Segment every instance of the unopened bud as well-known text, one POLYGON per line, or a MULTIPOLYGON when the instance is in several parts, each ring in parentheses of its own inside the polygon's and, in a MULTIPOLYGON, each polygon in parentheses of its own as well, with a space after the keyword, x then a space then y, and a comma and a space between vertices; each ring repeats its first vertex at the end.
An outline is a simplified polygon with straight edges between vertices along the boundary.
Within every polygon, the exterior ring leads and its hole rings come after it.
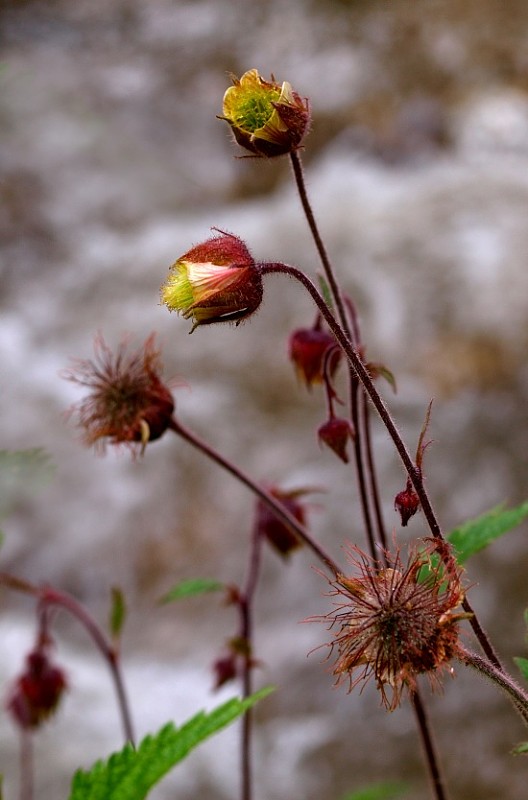
MULTIPOLYGON (((326 353, 330 348, 335 346, 335 341, 329 333, 318 328, 303 328, 295 331, 291 334, 289 342, 289 355, 295 367, 298 377, 303 380, 309 389, 315 384, 322 383, 324 376, 324 361, 326 353)), ((331 377, 336 371, 340 358, 340 351, 336 349, 330 356, 330 361, 328 369, 331 377)))
POLYGON ((349 461, 347 449, 349 441, 353 440, 355 435, 353 426, 349 420, 342 418, 332 417, 319 427, 318 432, 318 436, 319 440, 328 446, 345 464, 349 461))
POLYGON ((7 702, 7 708, 18 725, 23 728, 36 728, 55 712, 63 693, 67 686, 65 675, 59 667, 53 665, 42 649, 36 649, 27 656, 25 669, 18 679, 7 702))
POLYGON ((420 503, 418 496, 408 479, 405 490, 398 493, 395 498, 395 510, 401 515, 401 523, 403 527, 406 527, 411 517, 415 515, 419 509, 420 503))

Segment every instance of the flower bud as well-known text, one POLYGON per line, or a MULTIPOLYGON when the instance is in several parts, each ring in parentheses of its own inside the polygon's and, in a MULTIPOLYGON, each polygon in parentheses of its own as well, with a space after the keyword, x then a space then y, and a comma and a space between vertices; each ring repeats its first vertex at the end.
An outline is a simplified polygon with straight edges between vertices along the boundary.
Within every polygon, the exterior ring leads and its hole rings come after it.
POLYGON ((239 238, 231 234, 220 232, 219 236, 214 237, 192 248, 171 266, 168 278, 161 290, 161 299, 170 311, 177 310, 185 319, 194 318, 194 327, 217 322, 235 321, 239 322, 255 311, 262 301, 263 290, 260 272, 246 246, 239 238))
POLYGON ((403 527, 406 527, 411 517, 415 515, 419 509, 420 501, 409 480, 407 480, 407 484, 405 489, 397 494, 395 498, 395 510, 401 515, 401 523, 403 527))
POLYGON ((27 655, 25 670, 18 678, 7 702, 7 708, 18 725, 25 729, 37 727, 55 712, 63 693, 67 686, 65 675, 61 669, 51 664, 48 657, 42 649, 36 649, 27 655))
MULTIPOLYGON (((272 546, 283 556, 287 556, 294 550, 302 546, 302 542, 299 538, 287 525, 277 518, 271 509, 260 500, 257 506, 257 517, 256 524, 261 535, 265 537, 272 546)), ((303 494, 306 490, 300 490, 284 491, 275 487, 270 490, 270 494, 279 501, 290 514, 304 526, 306 517, 304 506, 298 500, 299 495, 303 494)))
MULTIPOLYGON (((305 382, 308 389, 314 384, 322 383, 324 376, 324 361, 325 355, 329 348, 335 345, 333 337, 327 332, 316 327, 299 329, 291 334, 289 342, 289 356, 294 364, 298 377, 305 382)), ((336 371, 340 358, 340 353, 337 349, 330 357, 330 362, 328 368, 331 378, 336 371)))
POLYGON ((328 446, 344 463, 348 463, 349 460, 347 451, 347 447, 349 440, 353 440, 355 435, 353 426, 349 420, 342 418, 332 417, 319 427, 318 432, 318 436, 319 440, 328 446))
POLYGON ((239 79, 233 77, 233 85, 225 93, 223 101, 223 114, 220 118, 226 120, 231 127, 235 139, 240 145, 258 157, 273 157, 290 153, 298 148, 309 126, 310 118, 308 102, 296 93, 288 82, 276 83, 273 79, 266 81, 261 77, 256 69, 250 69, 239 79))

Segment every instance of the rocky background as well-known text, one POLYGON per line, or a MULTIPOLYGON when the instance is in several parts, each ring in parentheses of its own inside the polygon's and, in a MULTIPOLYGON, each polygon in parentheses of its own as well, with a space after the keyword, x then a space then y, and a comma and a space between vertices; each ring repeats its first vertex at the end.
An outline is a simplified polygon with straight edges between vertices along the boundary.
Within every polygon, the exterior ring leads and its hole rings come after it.
MULTIPOLYGON (((326 489, 313 497, 309 524, 325 546, 340 559, 343 542, 362 543, 361 516, 350 473, 316 442, 315 431, 323 418, 321 392, 305 393, 286 358, 288 334, 313 320, 312 305, 292 283, 270 277, 264 305, 251 323, 188 332, 190 326, 158 305, 158 290, 172 262, 217 226, 242 236, 258 259, 294 262, 312 275, 319 267, 285 161, 239 160, 225 124, 216 119, 230 77, 252 67, 290 82, 311 101, 314 122, 303 155, 310 192, 325 239, 344 286, 357 303, 370 358, 390 365, 398 381, 398 393, 385 395, 411 448, 416 441, 428 402, 434 396, 433 439, 426 461, 428 488, 446 530, 500 502, 518 503, 527 497, 528 193, 528 6, 521 0, 432 0, 423 4, 407 0, 230 0, 52 0, 11 2, 0 3, 0 303, 0 448, 45 447, 56 470, 45 486, 18 482, 4 503, 2 568, 31 580, 52 582, 78 596, 104 622, 111 585, 123 587, 130 607, 123 652, 137 729, 141 735, 232 695, 237 687, 212 695, 210 665, 235 627, 233 613, 211 598, 160 608, 156 601, 176 580, 210 575, 232 583, 243 580, 253 509, 251 496, 184 444, 167 435, 138 462, 111 452, 104 459, 83 448, 62 414, 81 394, 58 376, 74 357, 89 357, 98 329, 113 346, 127 330, 139 343, 154 329, 162 343, 167 375, 179 378, 176 407, 181 419, 259 480, 326 489)), ((324 626, 298 623, 328 609, 324 583, 303 551, 285 565, 270 551, 258 600, 257 649, 264 666, 257 678, 280 688, 259 710, 256 800, 339 800, 345 792, 378 780, 405 780, 410 800, 424 798, 428 790, 412 716, 406 707, 386 715, 372 685, 348 697, 333 686, 320 652, 305 655, 328 638, 324 626)), ((458 667, 456 679, 428 701, 453 798, 468 800, 521 800, 525 795, 526 767, 508 751, 526 735, 504 698, 458 667)), ((71 690, 57 718, 37 740, 38 800, 66 799, 72 771, 122 746, 108 675, 83 635, 67 619, 58 619, 59 656, 68 671, 71 690)), ((474 559, 468 573, 473 603, 508 665, 524 651, 527 549, 525 526, 474 559)), ((152 794, 153 800, 232 799, 237 791, 237 734, 233 728, 203 747, 152 794)), ((4 591, 0 598, 0 680, 8 688, 33 640, 32 605, 4 591)), ((404 474, 382 429, 375 423, 375 443, 388 527, 397 527, 392 498, 403 486, 404 474)), ((18 741, 4 712, 0 716, 0 764, 7 800, 16 797, 18 741)), ((416 517, 404 539, 424 534, 423 519, 416 517)))

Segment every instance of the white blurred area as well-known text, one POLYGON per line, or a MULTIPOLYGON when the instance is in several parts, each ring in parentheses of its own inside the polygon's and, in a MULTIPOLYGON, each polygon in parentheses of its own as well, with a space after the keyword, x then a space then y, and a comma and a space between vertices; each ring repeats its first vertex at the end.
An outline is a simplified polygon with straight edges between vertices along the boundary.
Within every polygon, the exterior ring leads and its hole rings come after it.
MULTIPOLYGON (((363 542, 359 504, 351 488, 354 474, 317 446, 315 431, 324 418, 322 393, 299 387, 287 358, 287 335, 315 317, 310 302, 292 282, 270 276, 262 309, 246 324, 197 330, 159 305, 158 292, 171 262, 218 227, 243 237, 257 260, 283 260, 315 274, 319 266, 285 160, 267 163, 239 158, 224 123, 216 119, 229 77, 252 67, 290 83, 312 102, 313 126, 303 155, 309 192, 335 268, 359 310, 369 357, 395 371, 398 393, 382 388, 411 449, 433 396, 432 446, 426 456, 428 487, 446 529, 503 501, 518 503, 527 496, 528 196, 528 9, 521 4, 434 2, 425 13, 413 1, 280 0, 179 2, 175 0, 50 0, 0 5, 0 129, 0 449, 46 448, 57 470, 47 487, 19 487, 2 521, 1 569, 37 582, 49 581, 76 595, 104 623, 111 585, 123 586, 130 610, 124 641, 125 670, 138 730, 143 734, 230 696, 212 694, 209 666, 235 629, 234 614, 211 597, 161 609, 156 601, 174 582, 187 577, 216 577, 232 584, 243 581, 253 509, 251 496, 186 445, 168 434, 138 461, 110 452, 102 459, 82 447, 62 413, 83 394, 58 376, 74 357, 91 357, 94 333, 101 331, 112 346, 128 331, 138 343, 157 330, 168 377, 178 376, 177 412, 184 422, 259 480, 326 489, 312 498, 311 529, 338 559, 345 541, 363 542)), ((425 797, 427 786, 411 716, 405 708, 386 716, 372 686, 349 697, 335 689, 319 654, 305 655, 328 638, 323 626, 297 624, 328 609, 324 581, 314 571, 311 555, 301 552, 287 565, 268 553, 258 602, 257 653, 265 665, 257 680, 281 687, 259 710, 255 800, 340 800, 344 793, 377 780, 408 780, 410 800, 425 797)), ((508 752, 524 733, 503 698, 470 676, 460 673, 430 705, 453 796, 471 800, 522 797, 525 777, 508 752)), ((61 617, 57 651, 70 675, 71 691, 56 719, 37 742, 38 800, 66 799, 72 771, 122 746, 108 677, 83 635, 61 617)), ((523 649, 527 551, 525 526, 474 560, 469 572, 473 602, 508 664, 523 649)), ((236 797, 237 739, 234 727, 206 745, 152 794, 153 800, 236 797)), ((33 640, 32 608, 26 599, 4 592, 0 596, 0 680, 8 688, 33 640)), ((404 474, 383 431, 375 424, 374 435, 387 527, 397 527, 391 501, 404 484, 404 474)), ((17 797, 17 739, 5 712, 0 713, 0 764, 6 800, 17 797)), ((423 520, 416 517, 405 538, 424 534, 423 520)))

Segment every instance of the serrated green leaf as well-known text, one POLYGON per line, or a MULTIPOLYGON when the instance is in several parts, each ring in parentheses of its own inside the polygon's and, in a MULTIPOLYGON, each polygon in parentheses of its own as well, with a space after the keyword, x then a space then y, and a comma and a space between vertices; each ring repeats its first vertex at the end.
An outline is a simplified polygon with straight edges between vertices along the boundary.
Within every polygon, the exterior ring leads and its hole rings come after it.
POLYGON ((126 617, 126 604, 123 592, 119 587, 111 587, 111 600, 110 617, 109 621, 111 634, 114 639, 118 639, 121 633, 126 617))
POLYGON ((483 549, 493 541, 517 526, 528 517, 528 500, 514 508, 508 509, 502 504, 492 509, 476 519, 470 520, 454 530, 449 534, 448 539, 453 546, 458 563, 462 564, 472 555, 483 549))
POLYGON ((190 579, 180 582, 162 597, 160 603, 167 603, 186 598, 206 593, 223 590, 226 586, 222 583, 213 579, 190 579))
POLYGON ((341 800, 395 800, 403 795, 407 788, 403 783, 385 782, 363 788, 345 796, 341 800))
POLYGON ((528 754, 528 742, 523 742, 518 745, 511 751, 513 755, 515 755, 528 754))
POLYGON ((528 681, 528 659, 520 657, 514 657, 514 661, 519 669, 524 679, 528 681))
POLYGON ((233 722, 258 701, 274 690, 270 686, 243 700, 234 698, 209 712, 200 712, 178 728, 172 723, 168 723, 156 734, 145 737, 136 750, 128 743, 120 752, 114 753, 106 762, 98 761, 90 771, 78 770, 73 778, 69 800, 143 800, 152 787, 204 740, 233 722))

